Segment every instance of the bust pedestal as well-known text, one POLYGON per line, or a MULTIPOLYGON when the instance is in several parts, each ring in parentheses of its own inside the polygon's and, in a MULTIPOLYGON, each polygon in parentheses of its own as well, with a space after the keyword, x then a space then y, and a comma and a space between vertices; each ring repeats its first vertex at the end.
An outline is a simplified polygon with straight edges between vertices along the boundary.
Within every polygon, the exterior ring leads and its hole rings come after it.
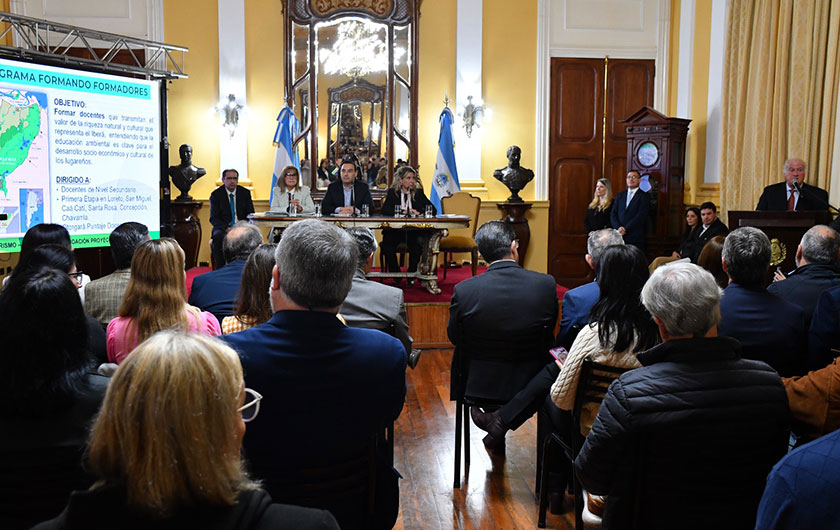
POLYGON ((507 202, 497 204, 497 208, 504 212, 502 220, 512 226, 519 242, 519 247, 518 251, 519 257, 518 262, 520 266, 524 266, 525 258, 529 243, 530 237, 530 231, 528 222, 525 216, 527 211, 532 207, 533 203, 523 202, 517 202, 515 203, 507 202))
POLYGON ((179 201, 175 200, 170 202, 170 220, 172 223, 172 236, 180 245, 185 253, 185 267, 187 270, 196 266, 199 252, 202 235, 202 230, 197 214, 202 205, 201 201, 179 201))

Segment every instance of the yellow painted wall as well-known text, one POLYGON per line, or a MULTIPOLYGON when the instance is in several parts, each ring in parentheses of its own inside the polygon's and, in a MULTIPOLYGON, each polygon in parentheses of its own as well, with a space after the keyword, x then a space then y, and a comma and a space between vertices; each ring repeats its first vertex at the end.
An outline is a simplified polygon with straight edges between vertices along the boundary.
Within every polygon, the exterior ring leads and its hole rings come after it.
POLYGON ((670 10, 671 16, 670 24, 669 61, 669 70, 667 106, 666 112, 668 116, 676 116, 676 112, 678 101, 678 95, 677 91, 678 83, 679 63, 680 43, 679 38, 681 10, 681 0, 671 0, 670 10))

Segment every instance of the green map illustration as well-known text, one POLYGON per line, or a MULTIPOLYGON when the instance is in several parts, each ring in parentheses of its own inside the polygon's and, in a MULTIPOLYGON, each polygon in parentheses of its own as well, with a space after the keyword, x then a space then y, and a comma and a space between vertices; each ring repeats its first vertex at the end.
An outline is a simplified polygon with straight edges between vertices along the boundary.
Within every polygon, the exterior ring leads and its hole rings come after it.
POLYGON ((41 125, 41 110, 35 98, 27 97, 18 91, 6 92, 0 91, 0 142, 0 191, 5 197, 8 193, 6 178, 27 159, 32 142, 39 133, 41 125))

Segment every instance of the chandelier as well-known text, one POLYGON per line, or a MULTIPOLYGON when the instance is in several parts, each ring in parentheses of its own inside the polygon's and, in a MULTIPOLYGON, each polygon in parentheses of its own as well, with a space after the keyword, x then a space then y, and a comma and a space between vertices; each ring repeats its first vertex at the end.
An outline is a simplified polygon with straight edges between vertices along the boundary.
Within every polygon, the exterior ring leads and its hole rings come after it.
MULTIPOLYGON (((380 33, 383 27, 367 20, 351 20, 339 24, 336 39, 331 49, 319 48, 319 57, 325 73, 344 75, 356 80, 371 73, 387 71, 388 65, 388 58, 386 42, 384 37, 380 33)), ((405 53, 403 48, 395 47, 394 52, 394 61, 396 66, 405 53)))

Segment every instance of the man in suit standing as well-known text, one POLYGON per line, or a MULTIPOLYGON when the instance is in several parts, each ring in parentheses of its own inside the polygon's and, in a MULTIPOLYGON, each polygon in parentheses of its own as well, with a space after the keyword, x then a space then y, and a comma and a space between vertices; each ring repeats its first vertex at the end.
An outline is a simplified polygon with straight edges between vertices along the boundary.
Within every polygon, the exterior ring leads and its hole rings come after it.
MULTIPOLYGON (((596 279, 591 282, 568 291, 563 297, 560 326, 555 345, 570 349, 581 328, 589 322, 589 313, 601 294, 596 279)), ((584 259, 592 270, 596 270, 600 257, 608 246, 619 245, 624 245, 624 240, 617 230, 610 228, 590 232, 587 241, 587 253, 584 259)))
POLYGON ((629 170, 626 176, 627 189, 619 193, 615 199, 611 214, 611 224, 624 238, 626 244, 636 246, 642 250, 646 249, 646 239, 647 221, 650 203, 650 199, 647 193, 638 188, 642 178, 637 170, 629 170))
MULTIPOLYGON (((372 436, 385 432, 385 428, 399 416, 405 400, 405 349, 399 340, 379 331, 347 327, 336 316, 350 288, 358 262, 356 244, 344 230, 320 220, 306 219, 295 223, 285 230, 275 253, 276 265, 272 272, 270 299, 275 313, 269 321, 244 331, 222 337, 240 354, 247 386, 264 392, 260 420, 250 423, 243 444, 253 475, 263 481, 263 486, 276 502, 284 502, 283 487, 290 471, 334 465, 366 453, 372 436)), ((377 460, 374 528, 392 528, 399 509, 398 477, 387 454, 381 454, 377 460)), ((330 510, 343 528, 360 528, 365 516, 366 500, 351 495, 330 510)))
POLYGON ((699 228, 690 258, 692 263, 697 263, 701 252, 709 240, 719 235, 726 236, 729 232, 728 228, 717 216, 716 205, 712 202, 705 202, 700 205, 702 226, 699 228))
POLYGON ((94 318, 105 328, 112 319, 117 317, 118 309, 122 302, 126 288, 130 279, 130 267, 134 252, 138 245, 150 238, 148 229, 145 225, 135 222, 127 222, 121 224, 114 229, 109 236, 109 242, 112 256, 117 270, 108 275, 88 283, 84 288, 84 303, 85 313, 94 318))
POLYGON ((718 335, 736 338, 741 344, 741 351, 744 358, 764 361, 783 376, 803 375, 805 371, 807 350, 807 332, 805 311, 800 307, 770 293, 764 288, 766 275, 770 264, 770 241, 762 231, 752 227, 742 227, 730 233, 726 238, 722 252, 722 264, 731 281, 724 291, 720 306, 722 318, 718 327, 718 335))
POLYGON ((227 316, 233 314, 233 304, 240 285, 243 268, 248 257, 259 245, 263 243, 262 234, 257 227, 245 221, 238 221, 231 230, 226 233, 223 240, 223 251, 226 264, 222 267, 213 271, 197 276, 193 281, 189 299, 190 304, 199 308, 203 311, 211 312, 221 322, 227 316))
POLYGON ((361 213, 362 205, 368 205, 371 215, 374 211, 373 202, 368 185, 364 182, 357 179, 359 172, 356 162, 351 158, 343 158, 339 170, 340 178, 328 186, 321 204, 323 214, 328 215, 338 215, 347 216, 361 213))
POLYGON ((420 350, 412 350, 412 339, 409 334, 403 290, 366 279, 366 274, 370 272, 375 254, 378 246, 373 232, 367 227, 353 227, 346 230, 356 242, 359 254, 357 267, 354 273, 351 289, 341 306, 340 314, 345 320, 348 326, 361 328, 376 329, 387 332, 401 341, 405 348, 409 367, 414 368, 419 360, 420 350))
POLYGON ((784 165, 784 177, 785 181, 765 187, 755 210, 789 211, 828 210, 828 195, 826 191, 818 187, 805 184, 807 176, 807 165, 803 160, 796 158, 789 158, 784 165))
POLYGON ((210 194, 210 220, 212 227, 212 245, 211 249, 215 268, 221 268, 225 263, 223 249, 223 241, 225 233, 231 229, 238 220, 247 220, 248 215, 255 212, 250 192, 248 189, 238 185, 239 173, 234 169, 227 169, 222 172, 222 185, 210 194))
MULTIPOLYGON (((451 376, 451 399, 456 400, 462 395, 483 399, 492 399, 504 402, 510 399, 530 381, 552 358, 547 352, 553 341, 553 331, 558 311, 555 280, 552 276, 527 270, 518 265, 518 241, 512 227, 503 221, 490 221, 479 228, 474 237, 479 251, 490 265, 485 273, 460 282, 455 287, 451 302, 447 333, 454 346, 451 376), (469 366, 468 376, 465 381, 463 366, 469 366)), ((504 454, 504 435, 495 438, 489 434, 485 439, 485 446, 494 454, 504 454)), ((496 417, 509 428, 517 428, 512 418, 500 418, 496 417)))

